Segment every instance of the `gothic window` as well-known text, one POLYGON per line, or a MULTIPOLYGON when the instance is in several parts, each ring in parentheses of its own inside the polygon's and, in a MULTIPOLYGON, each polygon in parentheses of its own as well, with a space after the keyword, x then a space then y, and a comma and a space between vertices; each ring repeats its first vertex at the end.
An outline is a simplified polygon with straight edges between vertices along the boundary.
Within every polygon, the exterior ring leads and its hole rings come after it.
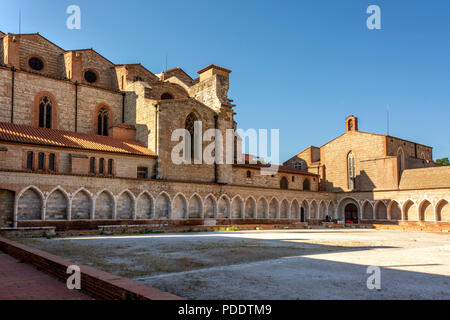
POLYGON ((108 136, 108 123, 109 117, 108 110, 105 108, 101 108, 98 113, 97 132, 98 135, 107 136, 108 136))
POLYGON ((93 157, 91 157, 90 160, 90 174, 95 174, 96 172, 96 159, 93 157))
POLYGON ((288 185, 289 183, 287 178, 285 177, 283 177, 280 182, 280 188, 284 190, 287 190, 288 189, 288 185))
POLYGON ((103 158, 102 157, 99 161, 99 173, 100 175, 104 175, 105 169, 104 171, 105 167, 105 159, 103 158))
POLYGON ((355 189, 356 175, 355 158, 353 153, 351 151, 348 155, 348 185, 350 190, 354 190, 355 189))
POLYGON ((46 96, 45 96, 40 99, 39 104, 39 121, 38 126, 41 128, 51 128, 52 126, 52 101, 46 96))
POLYGON ((303 183, 303 190, 308 191, 310 191, 310 183, 309 179, 305 179, 303 183))
POLYGON ((90 70, 89 70, 85 72, 84 75, 85 80, 89 83, 93 83, 97 82, 97 77, 96 73, 90 70))
POLYGON ((108 162, 108 175, 111 176, 113 175, 113 166, 114 162, 113 159, 109 159, 108 162))
POLYGON ((33 170, 34 154, 34 153, 30 151, 31 152, 27 152, 27 162, 26 167, 27 165, 27 170, 33 171, 31 170, 33 170))
POLYGON ((56 171, 55 160, 55 154, 50 154, 49 157, 49 172, 54 172, 56 171))
POLYGON ((38 171, 44 171, 45 155, 45 154, 41 152, 41 153, 38 154, 38 171))
POLYGON ((163 93, 161 97, 161 100, 169 100, 173 99, 173 96, 169 93, 163 93))
POLYGON ((44 67, 44 65, 43 61, 39 58, 35 57, 31 57, 28 61, 30 68, 36 71, 42 71, 44 67))
POLYGON ((353 121, 354 120, 349 120, 348 123, 348 131, 353 131, 353 126, 354 128, 353 121))
POLYGON ((400 147, 398 150, 398 169, 400 172, 401 173, 405 168, 405 158, 403 149, 400 147))
POLYGON ((195 124, 198 120, 197 116, 193 113, 190 113, 187 117, 185 123, 185 128, 189 135, 185 140, 186 140, 186 150, 188 153, 186 158, 191 160, 193 159, 197 159, 197 156, 195 150, 197 149, 195 143, 195 124))

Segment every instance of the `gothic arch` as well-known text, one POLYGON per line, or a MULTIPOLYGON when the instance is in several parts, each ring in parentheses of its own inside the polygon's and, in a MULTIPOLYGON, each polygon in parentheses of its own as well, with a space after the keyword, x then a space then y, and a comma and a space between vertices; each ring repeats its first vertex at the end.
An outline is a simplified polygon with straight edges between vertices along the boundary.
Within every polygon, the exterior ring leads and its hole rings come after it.
POLYGON ((267 219, 269 216, 269 207, 268 202, 264 197, 260 197, 258 200, 257 205, 257 218, 260 219, 267 219))
POLYGON ((244 208, 244 202, 241 196, 237 195, 234 198, 233 196, 231 207, 231 217, 234 219, 241 219, 243 218, 244 208))
POLYGON ((189 201, 189 219, 199 219, 203 218, 203 203, 201 197, 196 193, 194 193, 191 197, 189 201))
POLYGON ((216 197, 212 194, 210 194, 206 196, 204 203, 204 218, 208 219, 212 219, 217 218, 217 201, 216 197))
POLYGON ((116 205, 115 198, 112 192, 108 190, 104 189, 98 193, 95 198, 95 212, 94 216, 96 220, 110 220, 114 219, 115 215, 116 205))
POLYGON ((149 220, 154 218, 154 210, 155 202, 153 196, 147 191, 143 191, 138 195, 137 199, 136 214, 136 218, 139 220, 149 220))
POLYGON ((447 200, 443 199, 442 199, 437 203, 436 208, 436 213, 437 221, 448 222, 450 222, 450 204, 447 200))
POLYGON ((17 220, 43 220, 44 216, 44 208, 45 198, 41 190, 34 186, 28 186, 19 193, 17 197, 17 220))
POLYGON ((45 220, 68 220, 68 215, 70 200, 69 196, 65 190, 59 186, 57 186, 49 192, 46 198, 45 203, 46 203, 45 210, 45 220))
POLYGON ((378 220, 387 220, 388 218, 387 206, 386 205, 384 202, 385 201, 378 200, 375 204, 374 209, 375 215, 375 219, 378 220))
POLYGON ((246 199, 245 204, 245 219, 255 219, 257 216, 257 204, 255 199, 251 196, 250 196, 246 199))
POLYGON ((434 208, 432 204, 429 200, 425 199, 426 200, 423 200, 419 206, 419 220, 422 221, 432 222, 436 221, 435 212, 434 208))
POLYGON ((130 220, 134 219, 135 215, 136 199, 134 195, 129 189, 123 191, 118 195, 117 200, 117 206, 116 213, 117 211, 116 219, 121 220, 130 220))
POLYGON ((288 199, 283 199, 280 206, 280 218, 283 219, 289 219, 290 215, 290 206, 288 201, 286 200, 288 199))
POLYGON ((155 219, 163 220, 164 219, 170 219, 172 215, 172 210, 171 199, 169 195, 165 192, 161 192, 158 196, 155 203, 155 219))
POLYGON ((315 200, 312 200, 309 205, 309 209, 310 219, 318 219, 318 208, 317 204, 315 200))
POLYGON ((219 198, 218 205, 218 218, 221 219, 229 219, 231 216, 231 202, 229 197, 225 194, 224 194, 219 198))
POLYGON ((294 199, 291 204, 291 208, 290 209, 291 213, 291 217, 289 218, 299 220, 301 219, 301 209, 299 204, 297 200, 295 199, 294 199))
POLYGON ((269 205, 269 218, 272 219, 278 219, 280 215, 280 209, 278 200, 274 197, 273 197, 270 202, 269 205))
POLYGON ((372 203, 368 200, 365 200, 362 206, 362 220, 374 220, 374 212, 372 203))
POLYGON ((84 188, 80 188, 72 195, 71 202, 71 220, 87 220, 91 219, 92 215, 92 211, 93 203, 92 195, 89 191, 84 188))
POLYGON ((408 199, 404 204, 402 210, 403 208, 403 220, 408 221, 413 221, 417 220, 418 214, 418 208, 415 202, 410 199, 408 199))
POLYGON ((389 203, 387 215, 389 220, 393 220, 396 221, 402 220, 402 212, 400 204, 395 200, 393 200, 389 203))
POLYGON ((176 194, 172 201, 172 214, 171 218, 175 220, 183 220, 188 218, 188 202, 186 198, 182 193, 177 193, 179 194, 176 194))

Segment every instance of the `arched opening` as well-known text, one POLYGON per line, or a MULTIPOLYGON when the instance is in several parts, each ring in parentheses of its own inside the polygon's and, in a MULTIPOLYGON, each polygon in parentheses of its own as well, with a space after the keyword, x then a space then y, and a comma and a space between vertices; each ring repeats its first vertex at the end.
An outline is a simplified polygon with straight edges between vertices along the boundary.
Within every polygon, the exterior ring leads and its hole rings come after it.
POLYGON ((216 209, 216 201, 213 196, 212 197, 211 195, 206 198, 204 206, 204 212, 205 218, 210 219, 212 219, 216 218, 217 214, 216 209))
POLYGON ((441 200, 437 205, 437 215, 438 221, 446 222, 450 222, 450 206, 449 202, 445 200, 441 200))
POLYGON ((65 194, 60 190, 55 190, 48 198, 46 204, 46 220, 67 220, 68 208, 68 200, 65 194))
POLYGON ((280 188, 283 190, 288 190, 289 188, 289 183, 287 178, 286 177, 282 177, 280 181, 280 188))
POLYGON ((21 195, 18 201, 18 219, 23 221, 38 220, 42 220, 42 210, 43 200, 40 194, 33 188, 29 188, 21 195))
POLYGON ((350 203, 345 206, 345 223, 348 224, 358 224, 358 208, 355 204, 351 203, 350 203))
POLYGON ((171 100, 175 98, 171 95, 172 94, 165 92, 167 93, 163 93, 161 96, 161 100, 171 100))
POLYGON ((199 121, 199 120, 195 113, 191 112, 187 117, 185 121, 185 129, 189 135, 185 137, 186 147, 185 149, 187 153, 186 156, 186 160, 191 161, 197 159, 199 159, 199 147, 201 147, 196 144, 198 143, 195 138, 195 123, 199 121))
POLYGON ((97 134, 103 136, 108 136, 109 120, 109 113, 107 109, 103 107, 104 108, 100 108, 97 115, 97 134))
POLYGON ((408 200, 404 205, 404 220, 408 221, 409 220, 416 220, 417 218, 418 211, 417 206, 415 203, 410 200, 408 200))
POLYGON ((428 200, 424 200, 420 206, 420 220, 423 221, 427 221, 432 222, 430 221, 435 221, 434 209, 432 205, 428 200))
POLYGON ((269 218, 272 219, 277 219, 279 216, 279 206, 278 202, 275 198, 270 202, 269 209, 269 218))
POLYGON ((300 205, 299 207, 298 201, 294 199, 294 200, 291 205, 291 219, 293 219, 300 220, 301 218, 300 205))
POLYGON ((315 201, 312 201, 309 209, 309 215, 310 219, 318 219, 318 212, 317 205, 315 201))
POLYGON ((400 174, 402 173, 405 168, 405 155, 403 150, 404 149, 400 147, 398 150, 397 154, 398 168, 400 174))
POLYGON ((149 194, 145 193, 143 193, 139 198, 137 202, 137 219, 144 220, 149 220, 153 218, 153 200, 149 194))
POLYGON ((308 222, 306 221, 310 218, 309 207, 309 206, 306 200, 305 200, 302 202, 301 209, 302 218, 301 216, 301 222, 308 222))
POLYGON ((282 201, 280 209, 280 218, 283 219, 288 219, 289 217, 289 204, 287 200, 286 199, 282 201))
POLYGON ((362 213, 362 219, 365 220, 372 220, 374 219, 373 212, 373 207, 371 203, 367 201, 366 201, 363 206, 362 213))
POLYGON ((395 200, 391 202, 390 207, 390 220, 398 221, 403 219, 402 218, 401 208, 400 206, 395 200))
POLYGON ((320 215, 319 219, 324 220, 326 219, 327 214, 327 210, 326 203, 323 201, 321 201, 319 208, 320 215))
POLYGON ((128 192, 123 192, 119 198, 117 202, 117 219, 122 220, 129 220, 133 219, 134 211, 134 200, 130 193, 128 192))
POLYGON ((96 198, 95 205, 95 219, 98 220, 112 220, 114 216, 114 199, 112 195, 108 192, 104 191, 96 198))
POLYGON ((257 207, 257 215, 258 219, 267 219, 269 214, 268 213, 268 203, 266 199, 265 198, 261 198, 258 200, 257 207))
POLYGON ((82 190, 76 194, 72 200, 71 219, 74 220, 87 220, 91 218, 92 202, 92 200, 90 196, 86 191, 82 190))
POLYGON ((333 219, 338 218, 335 215, 335 206, 333 202, 331 202, 328 207, 328 214, 331 219, 333 219))
POLYGON ((232 202, 232 210, 231 214, 233 219, 240 219, 244 216, 242 214, 243 212, 243 202, 241 198, 239 197, 235 197, 232 202))
POLYGON ((248 219, 252 219, 256 218, 257 211, 256 201, 251 197, 247 199, 245 206, 245 218, 248 219))
POLYGON ((222 219, 226 219, 230 218, 230 202, 227 197, 224 196, 220 198, 218 206, 218 218, 222 219))
POLYGON ((356 185, 356 173, 355 158, 353 153, 351 151, 348 155, 347 164, 348 162, 348 186, 349 190, 354 190, 356 185))
POLYGON ((172 203, 172 218, 178 220, 180 220, 187 219, 188 215, 187 205, 187 201, 183 195, 179 194, 174 199, 172 203))
POLYGON ((13 226, 14 218, 14 213, 15 193, 12 191, 4 189, 0 189, 0 228, 3 227, 11 227, 13 226))
POLYGON ((376 220, 387 220, 387 208, 384 202, 382 201, 378 201, 375 206, 375 216, 376 220))
POLYGON ((191 199, 189 203, 189 219, 199 219, 201 218, 203 214, 202 209, 202 202, 199 196, 195 195, 191 198, 191 199))
POLYGON ((171 213, 170 199, 167 194, 163 193, 159 195, 156 201, 155 208, 155 218, 158 219, 169 219, 169 217, 171 213))

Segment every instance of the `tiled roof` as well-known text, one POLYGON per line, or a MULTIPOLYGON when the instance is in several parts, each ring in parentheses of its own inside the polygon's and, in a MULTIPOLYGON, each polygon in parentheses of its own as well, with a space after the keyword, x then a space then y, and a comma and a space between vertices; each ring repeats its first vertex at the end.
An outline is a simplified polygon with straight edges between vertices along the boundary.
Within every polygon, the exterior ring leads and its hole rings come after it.
POLYGON ((233 71, 229 69, 228 69, 212 64, 198 71, 197 73, 200 74, 212 68, 214 68, 225 72, 230 73, 233 71))
MULTIPOLYGON (((319 176, 316 174, 310 173, 306 171, 300 170, 293 168, 281 165, 279 166, 278 167, 278 172, 285 173, 297 174, 313 176, 319 176)), ((246 168, 251 169, 256 169, 269 168, 271 164, 252 164, 246 163, 244 164, 234 164, 234 167, 246 168)))
POLYGON ((24 125, 20 125, 8 123, 0 123, 0 141, 39 145, 86 150, 107 152, 146 156, 155 156, 155 153, 144 146, 135 141, 126 141, 103 136, 50 129, 38 128, 24 125))

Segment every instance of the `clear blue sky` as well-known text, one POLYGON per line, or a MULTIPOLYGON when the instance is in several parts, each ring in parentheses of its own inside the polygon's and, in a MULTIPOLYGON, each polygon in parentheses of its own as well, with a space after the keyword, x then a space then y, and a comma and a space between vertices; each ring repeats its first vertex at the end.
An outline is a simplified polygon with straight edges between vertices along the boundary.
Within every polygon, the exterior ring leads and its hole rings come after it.
POLYGON ((214 1, 210 0, 170 1, 90 1, 2 0, 0 15, 0 30, 7 32, 18 32, 18 11, 22 9, 22 33, 38 32, 65 49, 93 48, 115 63, 141 63, 155 73, 164 70, 166 53, 168 53, 168 68, 179 66, 195 78, 196 71, 212 63, 232 69, 230 97, 236 102, 237 121, 240 128, 280 128, 281 161, 310 145, 320 146, 343 132, 345 116, 353 114, 359 117, 361 130, 386 134, 386 105, 390 105, 390 134, 434 147, 434 158, 450 157, 449 127, 450 121, 450 0, 417 0, 373 1, 355 0, 265 1, 241 0, 214 1), (366 8, 372 4, 380 5, 382 14, 382 30, 369 31, 366 27, 366 8), (82 27, 80 31, 67 30, 65 23, 67 18, 66 9, 71 4, 80 5, 82 13, 82 27))

